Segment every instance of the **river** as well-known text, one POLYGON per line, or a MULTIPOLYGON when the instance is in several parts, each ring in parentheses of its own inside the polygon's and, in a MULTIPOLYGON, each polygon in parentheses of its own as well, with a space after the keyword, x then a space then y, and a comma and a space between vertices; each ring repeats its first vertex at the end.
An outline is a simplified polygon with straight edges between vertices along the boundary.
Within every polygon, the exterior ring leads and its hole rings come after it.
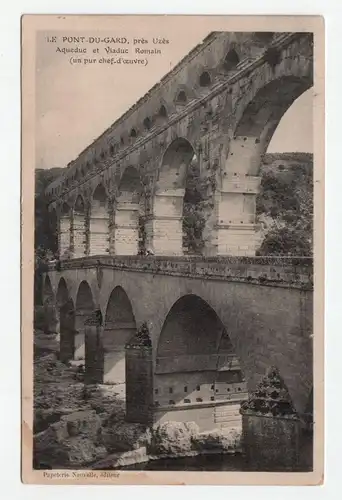
MULTIPOLYGON (((121 470, 151 470, 160 471, 164 470, 175 471, 258 471, 257 464, 253 467, 249 466, 243 456, 240 454, 231 455, 227 454, 211 454, 209 455, 201 455, 192 457, 178 458, 169 458, 157 460, 152 460, 148 462, 128 466, 120 467, 121 470)), ((312 470, 312 436, 304 436, 300 450, 299 463, 296 472, 307 472, 312 470)), ((272 472, 281 471, 281 470, 272 469, 272 472)))

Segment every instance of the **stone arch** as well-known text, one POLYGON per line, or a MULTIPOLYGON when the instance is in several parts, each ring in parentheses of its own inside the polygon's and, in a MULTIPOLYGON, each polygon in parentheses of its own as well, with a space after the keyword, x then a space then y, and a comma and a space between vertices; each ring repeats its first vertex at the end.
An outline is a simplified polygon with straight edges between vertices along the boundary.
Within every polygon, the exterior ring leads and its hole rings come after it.
POLYGON ((109 298, 106 309, 103 337, 103 351, 104 355, 103 366, 103 382, 118 383, 125 383, 125 345, 136 332, 136 321, 133 312, 131 302, 126 292, 121 286, 117 286, 112 291, 109 298))
POLYGON ((176 104, 179 105, 185 105, 187 102, 188 98, 186 93, 185 90, 181 90, 177 93, 176 100, 176 104))
POLYGON ((167 120, 170 113, 168 108, 168 104, 162 100, 161 100, 159 109, 156 111, 153 118, 156 125, 157 126, 162 125, 167 120))
POLYGON ((183 203, 187 180, 188 168, 195 154, 195 150, 189 141, 183 138, 178 138, 169 145, 164 154, 157 181, 155 187, 153 202, 153 215, 146 230, 147 234, 147 245, 152 248, 154 253, 158 255, 183 255, 183 203))
POLYGON ((87 281, 82 281, 79 286, 76 297, 75 310, 75 352, 74 356, 76 360, 85 360, 85 328, 86 322, 93 312, 95 308, 95 304, 92 291, 90 286, 87 281))
POLYGON ((207 87, 211 85, 211 77, 209 72, 207 71, 203 71, 199 77, 199 83, 200 87, 207 87))
POLYGON ((233 70, 238 65, 239 61, 240 61, 239 56, 235 48, 231 48, 227 53, 224 59, 223 64, 223 69, 228 72, 233 70))
POLYGON ((134 127, 131 129, 130 136, 133 140, 134 139, 137 137, 137 132, 135 128, 134 127))
POLYGON ((59 224, 59 254, 61 259, 67 259, 71 257, 71 208, 68 204, 64 202, 61 207, 60 213, 59 224))
POLYGON ((161 421, 170 420, 176 420, 184 418, 182 412, 169 410, 174 405, 178 408, 190 409, 194 404, 198 410, 191 419, 199 418, 198 423, 203 430, 208 430, 225 423, 225 419, 217 419, 216 404, 223 405, 227 404, 229 409, 227 417, 231 425, 238 424, 240 420, 239 410, 241 402, 247 400, 247 385, 240 366, 240 362, 235 353, 228 333, 218 315, 207 302, 197 295, 189 294, 181 297, 174 303, 165 319, 158 342, 154 376, 154 400, 157 413, 157 420, 161 421))
POLYGON ((47 274, 44 281, 43 290, 43 304, 54 304, 55 300, 55 298, 50 278, 47 274))
POLYGON ((64 278, 63 277, 59 280, 58 284, 56 298, 56 302, 57 306, 61 306, 68 301, 69 296, 69 292, 67 284, 64 278))
POLYGON ((114 240, 115 254, 122 255, 137 255, 138 251, 139 229, 139 203, 142 192, 142 186, 139 172, 135 167, 129 166, 124 171, 119 183, 116 203, 115 220, 115 236, 114 240))
POLYGON ((86 252, 86 224, 85 203, 83 198, 80 193, 76 198, 74 205, 73 214, 73 224, 74 246, 74 258, 81 258, 85 256, 86 252))
POLYGON ((249 101, 246 105, 236 107, 235 112, 236 122, 229 145, 229 149, 221 179, 221 200, 219 204, 218 217, 219 244, 217 250, 219 254, 242 255, 255 255, 258 241, 255 223, 256 211, 256 197, 259 191, 260 180, 259 173, 262 157, 266 152, 271 139, 283 115, 300 95, 312 86, 312 80, 309 75, 301 77, 290 75, 286 75, 274 79, 262 86, 249 101))
POLYGON ((158 114, 159 117, 163 118, 167 118, 168 115, 167 110, 164 104, 162 104, 159 109, 158 114))
POLYGON ((281 119, 285 113, 295 101, 299 97, 312 86, 312 78, 308 77, 300 77, 292 75, 287 75, 274 79, 258 90, 258 91, 244 109, 235 129, 234 140, 251 143, 248 149, 253 149, 257 153, 257 161, 254 161, 251 166, 254 173, 253 167, 258 169, 260 165, 260 155, 266 152, 269 143, 281 119))
POLYGON ((90 233, 89 244, 90 246, 89 251, 90 255, 107 255, 109 252, 109 220, 108 199, 106 190, 103 183, 98 184, 93 193, 91 205, 90 218, 90 233))
POLYGON ((152 125, 152 122, 150 118, 148 117, 146 117, 143 122, 144 127, 147 131, 151 129, 152 125))

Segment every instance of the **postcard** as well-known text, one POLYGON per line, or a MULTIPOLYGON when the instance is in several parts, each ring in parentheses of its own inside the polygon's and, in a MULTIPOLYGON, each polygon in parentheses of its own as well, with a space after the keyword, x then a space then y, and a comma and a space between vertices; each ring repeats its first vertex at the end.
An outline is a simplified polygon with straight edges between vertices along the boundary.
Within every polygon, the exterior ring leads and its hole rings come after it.
POLYGON ((23 15, 22 20, 22 482, 33 484, 239 484, 317 485, 323 483, 324 459, 324 321, 324 19, 317 16, 209 16, 23 15))

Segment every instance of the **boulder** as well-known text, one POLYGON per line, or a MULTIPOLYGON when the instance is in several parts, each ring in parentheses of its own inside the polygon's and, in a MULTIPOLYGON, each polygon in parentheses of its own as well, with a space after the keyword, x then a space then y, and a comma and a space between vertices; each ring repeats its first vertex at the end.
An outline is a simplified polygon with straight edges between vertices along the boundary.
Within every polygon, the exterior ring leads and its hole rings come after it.
POLYGON ((135 450, 150 443, 151 436, 149 430, 144 425, 120 421, 122 422, 117 422, 110 426, 103 428, 102 435, 102 439, 103 443, 109 452, 122 452, 131 450, 135 450))
POLYGON ((40 464, 54 468, 73 468, 86 466, 99 460, 107 455, 107 451, 102 443, 101 428, 101 424, 99 418, 94 410, 87 410, 85 411, 78 411, 61 417, 59 421, 53 424, 45 431, 38 434, 34 437, 34 445, 35 467, 40 469, 40 464))
POLYGON ((198 451, 205 452, 215 451, 224 453, 225 452, 235 452, 240 451, 241 447, 241 428, 231 428, 223 431, 219 429, 212 431, 202 433, 195 436, 192 439, 193 448, 198 451))
POLYGON ((149 452, 154 455, 181 456, 186 454, 192 451, 192 438, 199 433, 199 427, 193 422, 166 422, 154 425, 151 432, 151 441, 149 447, 149 452))

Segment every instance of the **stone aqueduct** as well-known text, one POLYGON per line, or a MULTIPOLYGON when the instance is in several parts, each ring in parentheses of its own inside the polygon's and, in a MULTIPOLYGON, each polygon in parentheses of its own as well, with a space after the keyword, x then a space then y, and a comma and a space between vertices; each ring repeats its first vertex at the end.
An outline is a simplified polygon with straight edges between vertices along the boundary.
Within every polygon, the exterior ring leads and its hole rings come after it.
POLYGON ((124 346, 142 322, 146 321, 150 330, 152 347, 149 401, 156 404, 157 394, 172 390, 177 401, 185 397, 170 387, 206 384, 212 389, 219 374, 237 359, 245 376, 248 389, 252 389, 271 363, 278 366, 299 412, 303 412, 312 386, 312 259, 255 257, 256 246, 255 203, 259 188, 259 169, 262 157, 283 114, 300 95, 313 85, 313 41, 311 33, 218 33, 209 36, 69 165, 64 174, 47 188, 51 218, 57 220, 60 265, 50 264, 44 279, 44 301, 54 305, 57 312, 55 328, 60 332, 62 359, 83 357, 85 340, 86 371, 92 372, 97 382, 104 382, 108 373, 115 377, 124 377, 124 346), (195 162, 207 187, 203 256, 183 256, 182 231, 183 201, 190 162, 195 162), (144 219, 145 245, 153 250, 154 256, 146 257, 138 256, 139 217, 144 219), (86 320, 94 309, 101 310, 102 318, 98 328, 87 333, 86 320))

